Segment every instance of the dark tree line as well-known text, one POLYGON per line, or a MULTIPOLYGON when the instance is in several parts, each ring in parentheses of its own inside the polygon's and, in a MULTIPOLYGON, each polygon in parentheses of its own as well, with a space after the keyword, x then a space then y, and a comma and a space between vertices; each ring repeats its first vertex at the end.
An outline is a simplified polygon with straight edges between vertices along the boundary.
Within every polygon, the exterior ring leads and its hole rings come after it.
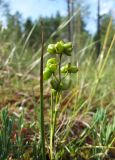
MULTIPOLYGON (((82 3, 81 1, 71 0, 66 0, 67 4, 67 17, 65 16, 66 17, 61 16, 59 12, 54 16, 48 17, 44 17, 43 19, 44 23, 45 39, 45 43, 48 39, 48 41, 53 42, 62 39, 69 41, 73 41, 76 47, 76 52, 82 49, 84 46, 88 38, 92 37, 86 29, 86 26, 84 18, 87 15, 83 13, 88 9, 82 7, 82 3), (62 31, 58 32, 54 35, 56 36, 51 37, 51 34, 56 31, 65 18, 70 19, 77 10, 79 12, 74 17, 62 31)), ((16 12, 13 16, 8 10, 8 5, 4 6, 7 10, 6 19, 6 25, 5 29, 2 29, 3 27, 2 23, 0 23, 0 31, 1 29, 0 36, 0 41, 16 43, 21 44, 23 44, 29 35, 27 46, 31 49, 31 50, 36 51, 39 47, 41 44, 41 37, 40 39, 41 34, 40 19, 34 21, 30 18, 28 18, 24 21, 23 22, 23 18, 19 12, 16 12)), ((100 0, 97 0, 98 7, 97 8, 97 31, 95 35, 94 36, 94 41, 96 41, 96 50, 97 56, 99 56, 101 48, 101 44, 103 43, 103 38, 105 34, 111 15, 110 14, 106 15, 104 15, 100 17, 100 0)), ((0 5, 3 9, 3 2, 4 1, 0 0, 0 5)), ((114 24, 113 22, 112 28, 112 32, 114 32, 114 24)), ((110 37, 112 37, 112 33, 110 37)))

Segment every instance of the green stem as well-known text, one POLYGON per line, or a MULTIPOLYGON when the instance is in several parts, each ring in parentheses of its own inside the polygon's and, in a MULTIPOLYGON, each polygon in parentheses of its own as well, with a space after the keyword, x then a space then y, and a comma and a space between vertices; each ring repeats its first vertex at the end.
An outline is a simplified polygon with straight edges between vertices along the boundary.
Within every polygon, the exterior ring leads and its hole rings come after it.
MULTIPOLYGON (((44 128, 44 112, 43 99, 44 101, 43 92, 43 60, 44 46, 44 41, 43 28, 42 29, 42 44, 41 57, 40 72, 40 125, 41 139, 41 146, 42 160, 46 160, 45 147, 45 143, 44 128)), ((42 28, 43 26, 43 24, 41 24, 42 28)))
POLYGON ((60 54, 59 57, 59 80, 61 83, 61 64, 62 54, 60 54))
POLYGON ((53 160, 54 145, 54 141, 55 131, 56 122, 57 112, 58 107, 57 107, 59 100, 58 102, 59 98, 58 96, 59 96, 57 91, 56 96, 56 100, 55 109, 53 106, 53 93, 51 93, 51 124, 50 139, 50 159, 53 160))
POLYGON ((53 91, 51 91, 51 121, 50 134, 50 159, 52 160, 53 158, 53 114, 54 110, 53 109, 53 91))
MULTIPOLYGON (((56 100, 54 108, 55 107, 54 109, 53 106, 53 94, 51 91, 51 121, 50 136, 50 159, 53 160, 54 145, 55 137, 54 139, 55 135, 55 131, 57 116, 58 106, 60 99, 60 92, 57 92, 56 95, 56 100)), ((59 81, 61 84, 61 62, 62 54, 60 54, 59 57, 59 81)), ((58 81, 57 77, 54 75, 55 79, 58 81)))
POLYGON ((54 139, 55 133, 56 121, 58 108, 59 98, 59 93, 57 91, 56 98, 56 103, 54 112, 53 123, 53 145, 54 143, 54 139))

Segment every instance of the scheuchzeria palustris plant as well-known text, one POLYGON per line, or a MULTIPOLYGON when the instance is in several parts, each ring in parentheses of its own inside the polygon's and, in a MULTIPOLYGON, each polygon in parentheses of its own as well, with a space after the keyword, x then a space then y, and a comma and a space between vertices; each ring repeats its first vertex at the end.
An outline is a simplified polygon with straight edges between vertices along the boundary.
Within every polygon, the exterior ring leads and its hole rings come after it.
POLYGON ((65 64, 67 65, 62 66, 62 56, 71 56, 71 54, 73 47, 71 42, 68 42, 66 43, 62 41, 60 41, 55 44, 49 44, 47 50, 49 53, 53 55, 53 58, 48 59, 46 65, 45 69, 43 73, 44 80, 49 80, 50 78, 51 90, 51 123, 50 140, 50 158, 51 160, 55 157, 53 156, 55 151, 54 148, 54 142, 55 130, 57 115, 58 108, 60 104, 62 91, 67 90, 69 89, 71 85, 71 81, 70 74, 73 74, 78 72, 78 70, 77 66, 73 65, 70 64, 72 63, 65 64), (54 98, 55 100, 55 105, 54 102, 54 98))

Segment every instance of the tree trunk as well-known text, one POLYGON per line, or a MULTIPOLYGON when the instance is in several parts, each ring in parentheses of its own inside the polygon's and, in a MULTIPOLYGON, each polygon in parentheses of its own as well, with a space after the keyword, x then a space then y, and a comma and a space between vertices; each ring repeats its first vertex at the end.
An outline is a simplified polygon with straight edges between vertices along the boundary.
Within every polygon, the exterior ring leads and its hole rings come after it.
POLYGON ((101 36, 100 23, 100 0, 98 0, 97 13, 97 58, 99 56, 101 48, 101 36))
MULTIPOLYGON (((71 15, 70 0, 67 0, 67 6, 68 10, 67 8, 68 12, 68 21, 70 19, 71 15)), ((71 41, 71 20, 68 24, 68 41, 71 41)))

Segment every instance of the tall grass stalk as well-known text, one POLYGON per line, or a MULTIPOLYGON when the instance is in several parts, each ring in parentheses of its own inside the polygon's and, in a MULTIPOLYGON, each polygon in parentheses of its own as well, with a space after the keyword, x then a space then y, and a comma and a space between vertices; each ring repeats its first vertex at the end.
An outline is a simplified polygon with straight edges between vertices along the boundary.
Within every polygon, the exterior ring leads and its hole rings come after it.
POLYGON ((42 34, 42 44, 41 57, 40 72, 40 125, 41 139, 41 148, 42 160, 46 160, 45 147, 45 143, 44 128, 44 108, 43 99, 44 101, 43 92, 43 60, 44 46, 44 38, 43 29, 43 25, 41 22, 42 34))
POLYGON ((51 124, 50 129, 50 157, 52 160, 53 156, 53 139, 52 141, 53 135, 53 111, 54 113, 53 106, 53 100, 54 94, 52 90, 51 93, 51 121, 50 126, 51 124))
POLYGON ((113 39, 112 40, 109 48, 106 54, 105 59, 104 57, 104 53, 106 46, 107 41, 107 37, 109 36, 111 24, 112 23, 111 20, 110 20, 107 30, 104 43, 102 51, 100 57, 100 59, 97 72, 95 79, 95 83, 94 86, 91 91, 91 95, 89 97, 88 107, 87 107, 89 111, 89 107, 94 96, 98 86, 103 76, 104 69, 106 65, 108 59, 111 52, 111 50, 114 44, 115 38, 115 34, 113 35, 113 39))

